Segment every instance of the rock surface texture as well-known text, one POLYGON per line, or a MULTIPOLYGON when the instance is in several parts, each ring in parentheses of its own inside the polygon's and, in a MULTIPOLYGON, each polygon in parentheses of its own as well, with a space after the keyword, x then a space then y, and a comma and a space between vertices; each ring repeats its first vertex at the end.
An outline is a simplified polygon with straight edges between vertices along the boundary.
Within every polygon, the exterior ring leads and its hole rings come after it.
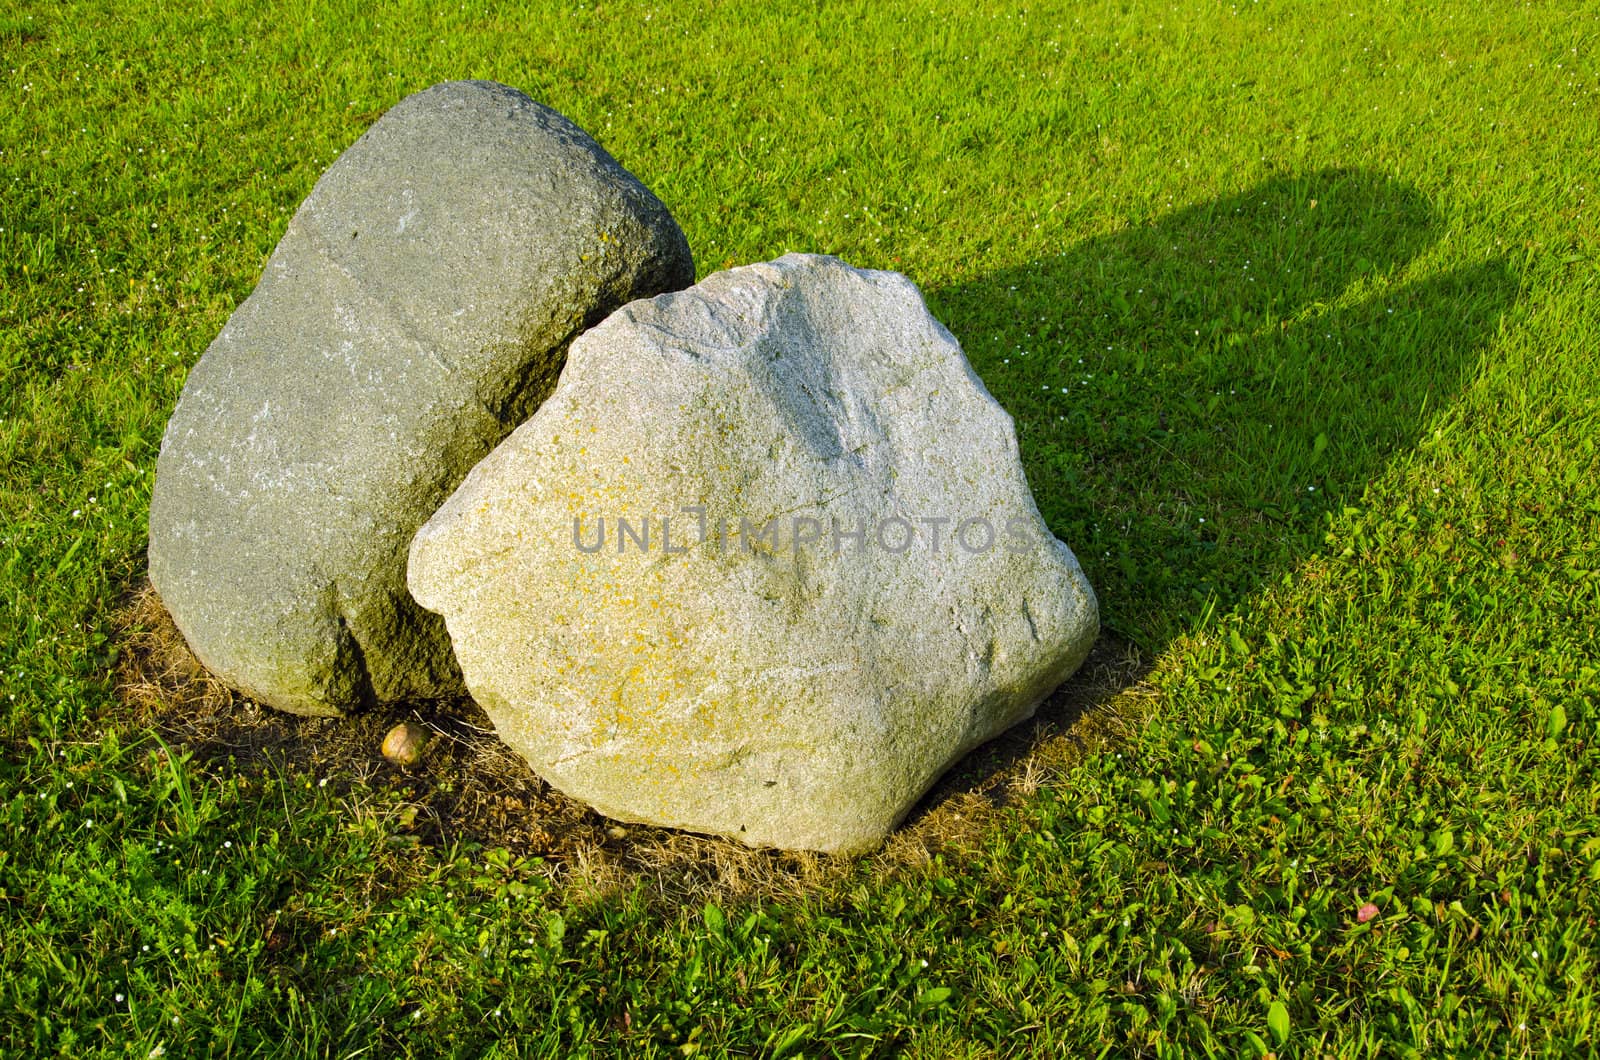
POLYGON ((692 284, 693 268, 686 240, 664 206, 576 125, 511 88, 488 82, 451 82, 411 95, 388 112, 327 170, 290 222, 258 285, 192 370, 164 437, 150 506, 150 579, 198 658, 223 681, 264 702, 299 714, 336 714, 365 702, 460 692, 461 681, 442 622, 415 606, 405 588, 406 551, 412 536, 476 463, 534 410, 554 385, 570 339, 627 301, 692 284))
POLYGON ((614 818, 728 835, 752 845, 854 852, 874 847, 950 764, 969 749, 1032 714, 1040 700, 1080 665, 1098 631, 1097 602, 1072 553, 1046 529, 1025 482, 1012 423, 904 276, 853 269, 833 258, 795 255, 718 274, 688 290, 630 304, 574 343, 555 394, 479 466, 413 540, 408 582, 419 603, 445 616, 468 684, 506 741, 551 783, 614 818))

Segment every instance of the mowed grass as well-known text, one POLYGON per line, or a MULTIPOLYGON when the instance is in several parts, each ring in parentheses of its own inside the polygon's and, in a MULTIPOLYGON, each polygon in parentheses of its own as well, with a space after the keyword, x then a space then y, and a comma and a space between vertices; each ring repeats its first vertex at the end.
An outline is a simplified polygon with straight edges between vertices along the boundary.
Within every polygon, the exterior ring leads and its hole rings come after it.
POLYGON ((1561 1055, 1589 1050, 1596 1033, 1600 563, 1600 236, 1600 4, 1403 3, 767 4, 47 4, 13 0, 0 20, 0 1051, 13 1056, 1138 1055, 1561 1055), (117 608, 139 587, 154 457, 186 372, 254 282, 288 218, 324 167, 391 104, 430 83, 487 77, 521 88, 582 124, 665 201, 687 232, 702 274, 800 249, 909 274, 1013 415, 1037 502, 1099 590, 1108 637, 1143 653, 1149 694, 1110 700, 1010 802, 924 859, 838 865, 814 888, 686 903, 639 888, 598 888, 486 847, 411 847, 398 807, 364 796, 359 780, 213 769, 128 724, 114 688, 117 608))

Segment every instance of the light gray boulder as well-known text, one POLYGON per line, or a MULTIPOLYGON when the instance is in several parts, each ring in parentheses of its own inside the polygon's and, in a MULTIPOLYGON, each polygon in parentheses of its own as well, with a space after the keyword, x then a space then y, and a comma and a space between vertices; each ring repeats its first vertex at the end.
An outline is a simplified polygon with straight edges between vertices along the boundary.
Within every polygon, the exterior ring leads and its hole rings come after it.
POLYGON ((537 407, 554 385, 570 339, 629 300, 692 284, 693 265, 685 238, 663 205, 576 125, 511 88, 488 82, 451 82, 412 95, 393 107, 326 171, 290 222, 261 279, 190 373, 163 440, 151 502, 149 568, 154 587, 201 662, 231 686, 276 707, 302 714, 336 714, 368 702, 458 693, 463 688, 443 624, 411 601, 404 584, 410 538, 476 463, 537 407))
POLYGON ((944 771, 966 751, 1032 714, 1040 700, 1080 665, 1098 632, 1097 602, 1072 553, 1045 528, 1025 481, 1012 423, 904 276, 854 269, 831 257, 796 255, 713 275, 689 290, 632 303, 574 342, 556 392, 476 469, 412 542, 408 582, 419 603, 445 617, 468 684, 504 739, 551 783, 614 818, 726 835, 754 845, 854 853, 875 846, 944 771))

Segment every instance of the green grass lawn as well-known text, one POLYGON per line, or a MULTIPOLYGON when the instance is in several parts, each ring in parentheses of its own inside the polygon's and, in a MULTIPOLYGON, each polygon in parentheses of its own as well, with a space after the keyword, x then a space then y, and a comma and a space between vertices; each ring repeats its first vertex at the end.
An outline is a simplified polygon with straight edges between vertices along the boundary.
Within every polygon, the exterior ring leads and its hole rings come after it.
POLYGON ((272 4, 11 2, 0 13, 0 1049, 9 1056, 1140 1055, 1556 1055, 1586 1050, 1599 1033, 1600 917, 1600 459, 1600 3, 1296 2, 885 3, 272 4), (1134 690, 1090 695, 1087 671, 1047 715, 1056 749, 1038 774, 1026 740, 989 753, 1027 764, 1009 799, 926 854, 831 866, 801 886, 665 894, 642 875, 620 887, 475 843, 406 844, 399 813, 351 776, 229 769, 131 724, 116 692, 117 612, 141 584, 149 490, 161 433, 189 367, 249 291, 291 214, 327 163, 404 94, 460 76, 508 82, 582 124, 670 206, 705 273, 798 250, 908 274, 1017 422, 1025 468, 1047 522, 1077 553, 1101 597, 1108 646, 1143 660, 1134 690))

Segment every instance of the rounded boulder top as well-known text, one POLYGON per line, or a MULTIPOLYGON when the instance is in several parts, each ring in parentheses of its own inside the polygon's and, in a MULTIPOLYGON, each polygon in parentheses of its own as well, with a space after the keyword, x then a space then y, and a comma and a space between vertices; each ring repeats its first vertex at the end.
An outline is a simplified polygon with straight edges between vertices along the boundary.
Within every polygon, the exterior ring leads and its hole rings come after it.
POLYGON ((191 372, 164 436, 151 503, 149 561, 152 583, 199 659, 227 684, 268 704, 299 713, 336 715, 368 702, 459 693, 462 682, 443 625, 409 599, 403 577, 409 539, 474 465, 537 407, 553 388, 571 340, 629 301, 689 285, 695 272, 686 240, 664 205, 578 126, 512 88, 483 80, 436 85, 397 103, 328 168, 290 221, 260 280, 191 372))

